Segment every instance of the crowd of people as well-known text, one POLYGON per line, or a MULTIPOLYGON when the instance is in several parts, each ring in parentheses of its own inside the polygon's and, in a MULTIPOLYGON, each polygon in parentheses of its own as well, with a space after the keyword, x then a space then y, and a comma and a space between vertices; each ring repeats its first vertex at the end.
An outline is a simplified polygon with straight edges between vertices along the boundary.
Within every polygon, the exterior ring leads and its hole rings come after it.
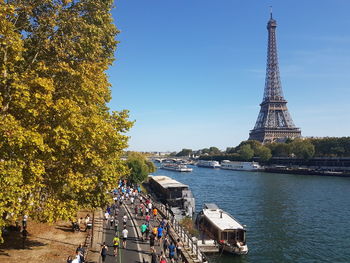
MULTIPOLYGON (((127 223, 129 219, 126 213, 123 214, 122 223, 123 224, 121 234, 119 231, 121 227, 119 225, 120 223, 118 219, 121 206, 125 203, 129 204, 134 211, 135 219, 143 221, 140 227, 143 242, 149 242, 150 248, 151 263, 156 263, 175 262, 182 262, 182 243, 179 239, 174 242, 169 235, 170 231, 170 225, 168 220, 159 216, 157 208, 153 206, 153 204, 150 198, 145 198, 140 193, 140 187, 127 186, 124 182, 120 182, 118 189, 113 190, 112 192, 114 203, 108 206, 107 205, 104 215, 105 227, 109 229, 114 229, 115 235, 113 239, 113 252, 114 256, 118 256, 118 249, 122 248, 126 249, 128 236, 127 223), (159 246, 158 255, 155 245, 159 246), (122 244, 120 244, 120 235, 122 239, 122 244)), ((101 253, 102 262, 104 262, 108 253, 108 246, 104 243, 101 247, 100 255, 101 253)))

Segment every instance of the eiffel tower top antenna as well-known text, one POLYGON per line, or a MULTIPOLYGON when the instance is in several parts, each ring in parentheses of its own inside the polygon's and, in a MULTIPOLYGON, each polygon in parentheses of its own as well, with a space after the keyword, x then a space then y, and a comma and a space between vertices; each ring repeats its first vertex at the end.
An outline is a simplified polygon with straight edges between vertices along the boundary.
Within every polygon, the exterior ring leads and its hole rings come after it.
POLYGON ((272 6, 270 6, 270 19, 273 19, 272 14, 272 10, 273 12, 272 6))

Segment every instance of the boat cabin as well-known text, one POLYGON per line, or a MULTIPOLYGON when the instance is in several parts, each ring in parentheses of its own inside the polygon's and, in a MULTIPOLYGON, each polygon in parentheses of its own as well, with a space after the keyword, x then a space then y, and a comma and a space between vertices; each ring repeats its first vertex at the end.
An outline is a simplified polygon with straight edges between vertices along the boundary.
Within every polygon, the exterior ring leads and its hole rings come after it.
POLYGON ((234 218, 229 214, 218 207, 214 204, 204 204, 204 206, 199 219, 199 223, 200 229, 204 231, 210 237, 219 242, 223 242, 234 245, 239 241, 241 245, 245 245, 246 241, 246 231, 242 225, 234 218))

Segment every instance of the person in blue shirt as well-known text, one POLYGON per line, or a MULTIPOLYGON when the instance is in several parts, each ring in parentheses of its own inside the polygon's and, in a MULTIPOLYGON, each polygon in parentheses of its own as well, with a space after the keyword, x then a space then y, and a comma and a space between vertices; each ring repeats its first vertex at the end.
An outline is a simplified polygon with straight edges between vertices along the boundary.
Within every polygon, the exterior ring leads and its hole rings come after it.
POLYGON ((168 248, 169 250, 169 259, 172 261, 170 262, 174 262, 175 250, 176 247, 175 246, 173 242, 172 241, 168 248))
POLYGON ((160 224, 157 230, 158 232, 157 231, 158 244, 160 245, 162 241, 163 231, 163 229, 160 224))

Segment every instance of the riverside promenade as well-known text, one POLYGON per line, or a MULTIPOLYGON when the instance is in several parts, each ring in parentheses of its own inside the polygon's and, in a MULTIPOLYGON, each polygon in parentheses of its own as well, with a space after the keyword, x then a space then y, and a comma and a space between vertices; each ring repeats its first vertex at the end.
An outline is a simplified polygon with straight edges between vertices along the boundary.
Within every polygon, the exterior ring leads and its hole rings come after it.
MULTIPOLYGON (((95 217, 94 238, 93 243, 87 261, 91 263, 102 263, 100 252, 101 247, 104 241, 108 247, 108 253, 105 262, 108 263, 147 263, 145 262, 151 263, 151 252, 149 240, 142 241, 140 227, 146 220, 136 215, 135 216, 134 205, 140 205, 140 201, 137 197, 133 206, 129 200, 126 200, 123 205, 119 207, 118 220, 119 222, 117 234, 114 230, 114 224, 111 228, 109 220, 108 222, 103 219, 103 213, 101 212, 95 217), (126 226, 128 231, 128 237, 125 250, 122 246, 123 217, 126 214, 128 218, 126 226), (120 247, 118 251, 118 255, 114 257, 113 248, 113 239, 116 233, 120 238, 120 247)), ((206 262, 200 252, 195 248, 189 239, 185 232, 177 222, 170 219, 169 241, 175 242, 179 237, 184 245, 184 249, 182 249, 181 260, 177 254, 175 262, 184 262, 189 263, 206 262), (200 257, 198 260, 198 255, 194 256, 195 253, 200 253, 200 257)), ((167 217, 165 207, 154 200, 152 200, 153 206, 157 208, 159 212, 155 219, 152 215, 150 222, 150 231, 153 227, 157 227, 162 219, 167 217)), ((159 257, 163 246, 156 241, 155 246, 156 253, 159 257)), ((171 262, 168 256, 168 252, 166 252, 167 262, 171 262)), ((143 200, 145 200, 146 196, 143 196, 143 200)))

